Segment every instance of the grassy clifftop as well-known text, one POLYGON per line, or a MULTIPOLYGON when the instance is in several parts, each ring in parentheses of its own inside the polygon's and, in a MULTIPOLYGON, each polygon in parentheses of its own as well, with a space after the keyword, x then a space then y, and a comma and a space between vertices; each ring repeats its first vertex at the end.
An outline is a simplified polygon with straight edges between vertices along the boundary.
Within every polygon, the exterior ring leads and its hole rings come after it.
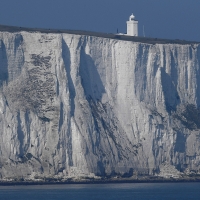
POLYGON ((170 44, 168 43, 175 44, 199 44, 200 42, 194 41, 190 41, 175 39, 177 40, 167 39, 154 38, 142 37, 138 37, 123 35, 118 35, 111 33, 104 33, 88 31, 78 30, 71 30, 55 29, 51 29, 33 28, 29 28, 12 26, 0 25, 0 31, 5 32, 16 32, 23 31, 32 32, 51 33, 63 33, 80 35, 84 35, 91 36, 108 38, 120 40, 137 42, 153 44, 170 44))

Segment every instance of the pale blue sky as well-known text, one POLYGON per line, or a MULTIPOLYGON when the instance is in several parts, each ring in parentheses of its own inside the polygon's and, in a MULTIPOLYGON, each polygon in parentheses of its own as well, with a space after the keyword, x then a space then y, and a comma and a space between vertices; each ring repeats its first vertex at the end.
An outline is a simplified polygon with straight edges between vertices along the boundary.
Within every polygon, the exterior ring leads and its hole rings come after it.
POLYGON ((118 27, 120 32, 126 32, 126 21, 131 13, 135 15, 139 22, 139 35, 143 37, 143 26, 144 24, 146 36, 161 38, 178 39, 193 40, 200 41, 200 0, 0 0, 0 24, 9 25, 28 27, 49 28, 82 30, 111 33, 116 33, 118 27))

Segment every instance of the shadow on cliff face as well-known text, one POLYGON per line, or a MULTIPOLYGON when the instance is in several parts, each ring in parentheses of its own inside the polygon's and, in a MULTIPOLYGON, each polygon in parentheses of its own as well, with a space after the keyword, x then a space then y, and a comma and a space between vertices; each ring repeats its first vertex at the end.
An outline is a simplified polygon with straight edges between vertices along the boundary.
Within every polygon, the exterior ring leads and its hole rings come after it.
POLYGON ((179 132, 178 131, 176 141, 174 149, 175 152, 184 153, 186 152, 185 146, 186 144, 186 137, 183 133, 179 132))
MULTIPOLYGON (((186 103, 185 105, 181 104, 180 98, 177 89, 178 81, 178 77, 177 65, 177 61, 174 59, 178 57, 176 50, 174 54, 171 53, 171 75, 167 74, 164 68, 161 68, 161 72, 162 76, 161 75, 163 91, 165 99, 166 108, 170 115, 171 113, 174 118, 175 118, 179 120, 184 126, 190 130, 200 129, 200 97, 200 78, 199 80, 200 73, 200 69, 194 67, 194 69, 196 76, 196 85, 197 101, 196 99, 197 106, 193 104, 188 104, 186 103)), ((190 47, 189 50, 189 58, 192 59, 193 57, 192 47, 190 47)), ((199 48, 197 57, 198 61, 199 64, 200 62, 200 48, 199 48)), ((188 88, 187 82, 188 83, 187 77, 188 78, 187 69, 186 72, 186 76, 185 74, 186 80, 186 88, 188 88)), ((179 140, 179 137, 177 137, 177 140, 179 140)))
POLYGON ((71 74, 71 67, 70 67, 71 65, 70 52, 69 48, 63 39, 62 40, 62 56, 65 67, 68 83, 70 99, 71 106, 70 104, 71 112, 71 116, 74 116, 75 104, 74 100, 76 95, 75 87, 74 86, 71 75, 70 72, 71 74))
POLYGON ((3 41, 0 41, 0 86, 2 86, 3 82, 7 82, 8 80, 8 62, 7 57, 5 43, 4 45, 3 41))
POLYGON ((177 170, 182 171, 180 172, 184 172, 185 168, 185 164, 186 162, 185 157, 180 158, 182 157, 180 156, 186 153, 186 144, 187 136, 183 134, 184 133, 178 131, 176 134, 176 141, 174 147, 174 152, 178 159, 175 160, 174 164, 177 170))
POLYGON ((22 43, 23 42, 23 38, 21 34, 17 34, 15 37, 15 41, 14 52, 16 56, 16 54, 18 49, 22 43))
POLYGON ((161 78, 163 90, 164 95, 165 99, 165 103, 167 111, 170 113, 173 111, 176 111, 176 108, 179 103, 180 105, 180 98, 178 92, 176 88, 173 80, 171 76, 167 73, 166 73, 164 68, 161 68, 161 78))
POLYGON ((200 108, 197 108, 195 105, 191 104, 186 104, 188 105, 183 105, 180 107, 178 107, 177 112, 173 114, 173 117, 179 120, 184 126, 190 130, 200 129, 200 108))
POLYGON ((97 100, 95 99, 100 99, 102 98, 102 94, 105 93, 105 89, 98 71, 96 66, 95 65, 93 60, 90 55, 86 54, 84 49, 82 47, 80 55, 80 72, 81 80, 85 94, 86 97, 92 97, 92 99, 97 100))

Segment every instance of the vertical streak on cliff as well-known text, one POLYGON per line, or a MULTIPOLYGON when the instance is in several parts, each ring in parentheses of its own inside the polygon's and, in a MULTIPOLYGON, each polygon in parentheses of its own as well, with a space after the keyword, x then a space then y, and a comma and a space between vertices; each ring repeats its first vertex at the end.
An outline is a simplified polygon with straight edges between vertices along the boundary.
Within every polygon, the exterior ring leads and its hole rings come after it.
POLYGON ((21 122, 22 124, 20 117, 20 113, 18 113, 17 116, 18 127, 17 128, 17 132, 19 144, 19 157, 23 157, 25 153, 24 150, 23 146, 24 148, 24 133, 22 129, 21 122))
POLYGON ((0 85, 1 87, 4 81, 7 82, 8 80, 8 63, 6 50, 5 45, 1 39, 0 42, 0 85))
POLYGON ((197 107, 200 108, 200 77, 199 79, 200 75, 200 46, 196 46, 196 45, 191 47, 194 49, 196 68, 196 72, 197 86, 196 90, 197 94, 196 95, 196 99, 197 107))
MULTIPOLYGON (((73 166, 72 151, 72 138, 71 133, 72 135, 71 128, 71 117, 74 117, 75 105, 74 98, 75 100, 75 90, 71 75, 71 61, 69 48, 63 38, 62 39, 62 57, 64 64, 66 74, 67 78, 68 85, 66 85, 67 89, 69 90, 69 94, 70 108, 69 116, 66 133, 67 140, 64 146, 66 146, 67 154, 67 158, 65 156, 65 160, 68 158, 68 162, 69 166, 73 166)), ((64 107, 63 102, 61 102, 60 107, 60 116, 59 127, 59 131, 60 131, 63 124, 64 113, 63 111, 64 107)), ((65 152, 63 152, 63 154, 64 156, 65 154, 65 152)))

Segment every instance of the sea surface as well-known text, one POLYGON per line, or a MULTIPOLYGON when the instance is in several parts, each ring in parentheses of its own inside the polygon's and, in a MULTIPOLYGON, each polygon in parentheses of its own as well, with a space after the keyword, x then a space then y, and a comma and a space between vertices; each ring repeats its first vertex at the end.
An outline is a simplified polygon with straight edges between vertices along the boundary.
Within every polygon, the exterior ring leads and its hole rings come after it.
POLYGON ((122 184, 84 184, 62 185, 50 185, 28 186, 0 186, 0 200, 62 200, 124 200, 162 200, 188 200, 193 199, 195 200, 200 199, 200 183, 128 183, 122 184))

